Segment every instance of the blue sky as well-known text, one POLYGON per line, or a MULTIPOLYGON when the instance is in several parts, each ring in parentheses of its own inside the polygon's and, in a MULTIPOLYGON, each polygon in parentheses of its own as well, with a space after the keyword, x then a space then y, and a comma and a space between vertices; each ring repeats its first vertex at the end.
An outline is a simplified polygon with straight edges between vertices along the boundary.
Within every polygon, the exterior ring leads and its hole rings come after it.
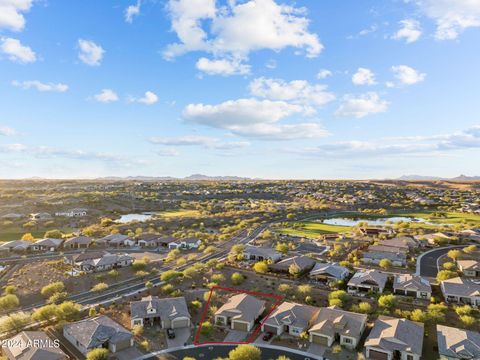
POLYGON ((54 178, 85 178, 115 175, 186 176, 195 173, 273 178, 380 178, 414 174, 445 176, 480 175, 480 109, 480 46, 480 0, 297 1, 281 0, 160 0, 120 1, 0 0, 0 178, 19 178, 35 176, 54 178))

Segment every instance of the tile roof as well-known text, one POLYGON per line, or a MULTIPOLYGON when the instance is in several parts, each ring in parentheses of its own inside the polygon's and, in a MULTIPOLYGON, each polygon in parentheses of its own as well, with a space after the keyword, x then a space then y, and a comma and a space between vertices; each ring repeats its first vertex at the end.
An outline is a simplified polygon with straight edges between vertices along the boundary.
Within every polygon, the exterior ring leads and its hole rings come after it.
POLYGON ((439 354, 450 358, 467 359, 480 359, 480 333, 437 324, 437 338, 439 354))
POLYGON ((311 322, 317 315, 320 310, 319 308, 307 305, 289 302, 284 302, 278 306, 270 316, 263 324, 276 326, 285 325, 293 326, 295 327, 304 329, 308 327, 311 322))
POLYGON ((431 287, 430 282, 426 279, 416 275, 406 274, 399 274, 394 276, 394 280, 393 289, 400 289, 404 290, 409 289, 413 289, 417 291, 427 292, 431 292, 431 287))
POLYGON ((337 307, 328 307, 326 308, 321 308, 312 328, 308 332, 315 332, 331 336, 333 337, 336 333, 357 338, 361 335, 367 320, 367 314, 361 314, 345 311, 337 307))
POLYGON ((6 346, 2 349, 10 359, 23 360, 54 360, 67 359, 67 355, 58 347, 56 347, 53 340, 47 336, 47 334, 41 331, 22 331, 22 332, 14 336, 6 344, 11 344, 14 346, 6 346), (31 346, 32 341, 38 341, 37 346, 31 346))
POLYGON ((229 298, 227 302, 218 309, 215 315, 222 315, 226 316, 231 317, 236 320, 241 320, 245 321, 250 322, 254 321, 265 304, 265 301, 257 299, 257 298, 251 295, 245 294, 239 294, 233 296, 229 298))

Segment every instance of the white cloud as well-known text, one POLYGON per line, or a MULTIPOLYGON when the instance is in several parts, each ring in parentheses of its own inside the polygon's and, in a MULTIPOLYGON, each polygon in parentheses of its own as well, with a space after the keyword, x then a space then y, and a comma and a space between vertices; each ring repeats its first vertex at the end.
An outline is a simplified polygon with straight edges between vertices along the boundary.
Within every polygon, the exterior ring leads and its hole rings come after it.
POLYGON ((158 96, 154 93, 151 91, 146 91, 144 94, 144 96, 139 98, 131 97, 127 100, 130 102, 136 102, 148 105, 152 105, 158 102, 158 96))
POLYGON ((180 152, 173 148, 164 148, 166 149, 161 149, 157 151, 156 152, 157 155, 165 157, 175 157, 180 155, 180 152))
POLYGON ((224 76, 237 75, 237 74, 242 75, 250 73, 250 65, 244 64, 238 60, 233 60, 223 59, 211 60, 207 58, 203 57, 197 61, 196 66, 197 69, 210 75, 220 75, 224 76))
POLYGON ((132 23, 134 17, 138 16, 140 14, 140 10, 141 4, 140 0, 138 0, 136 4, 134 5, 129 5, 125 10, 125 21, 129 23, 132 23))
POLYGON ((392 139, 392 138, 381 139, 374 141, 348 141, 325 144, 314 147, 299 149, 290 149, 289 152, 311 156, 334 157, 340 157, 349 158, 357 156, 366 157, 388 156, 401 155, 425 155, 429 156, 450 151, 472 149, 476 149, 480 148, 480 125, 476 125, 468 129, 450 134, 426 136, 416 136, 392 139), (396 141, 396 143, 391 142, 396 141))
POLYGON ((172 23, 172 29, 177 35, 180 42, 168 46, 164 53, 165 58, 171 58, 190 51, 204 51, 219 55, 226 54, 239 58, 246 58, 251 51, 263 49, 269 49, 277 51, 287 47, 292 47, 305 50, 308 57, 316 57, 321 51, 323 47, 316 34, 308 32, 309 21, 305 16, 305 9, 291 6, 277 4, 274 0, 251 0, 243 2, 228 1, 228 5, 216 8, 215 0, 169 0, 168 8, 172 23), (202 26, 205 22, 210 26, 202 26))
POLYGON ((369 92, 364 94, 356 96, 352 95, 346 95, 343 99, 342 103, 335 113, 335 115, 340 116, 362 118, 368 115, 373 114, 379 113, 386 112, 388 107, 388 102, 381 99, 379 95, 375 92, 369 92))
POLYGON ((448 40, 455 39, 466 29, 472 27, 480 27, 480 0, 414 0, 425 15, 433 19, 436 23, 437 27, 435 35, 435 38, 439 40, 448 40))
POLYGON ((297 104, 311 105, 317 107, 327 104, 335 99, 335 95, 332 93, 327 91, 327 86, 323 85, 313 85, 304 80, 295 80, 288 82, 281 79, 272 79, 261 77, 253 80, 249 85, 250 93, 255 96, 275 100, 290 101, 297 104))
POLYGON ((4 126, 0 126, 0 135, 5 136, 12 136, 17 134, 17 131, 15 129, 8 127, 4 126))
POLYGON ((14 152, 14 153, 18 152, 22 152, 26 150, 27 148, 27 146, 22 144, 16 143, 12 144, 0 144, 0 152, 10 153, 14 152))
POLYGON ((34 51, 29 47, 21 44, 21 42, 17 39, 2 37, 0 40, 0 52, 8 56, 9 59, 14 62, 18 62, 24 64, 28 63, 32 63, 36 61, 36 55, 34 51))
POLYGON ((411 19, 406 19, 399 22, 401 27, 392 37, 392 39, 399 40, 405 40, 407 44, 415 42, 420 38, 422 32, 420 24, 417 20, 411 19))
POLYGON ((24 29, 25 25, 25 19, 22 13, 29 11, 32 5, 33 0, 0 0, 0 28, 5 28, 14 31, 20 31, 24 29))
POLYGON ((360 67, 361 68, 358 68, 356 73, 352 76, 352 80, 353 84, 358 85, 372 85, 376 84, 375 78, 375 74, 369 69, 360 67))
POLYGON ((269 69, 275 69, 277 67, 277 63, 276 60, 272 59, 271 59, 264 65, 269 69))
POLYGON ((259 137, 271 140, 279 140, 299 138, 313 138, 325 136, 328 134, 318 123, 282 124, 278 124, 279 121, 287 118, 293 115, 305 114, 306 110, 304 106, 290 103, 283 101, 259 100, 251 98, 247 99, 230 100, 217 105, 189 104, 183 111, 183 117, 187 121, 215 128, 229 130, 232 134, 249 137, 259 137))
POLYGON ((414 69, 408 66, 404 65, 400 65, 396 66, 392 66, 391 70, 394 74, 395 78, 402 84, 407 85, 412 85, 421 82, 425 79, 426 75, 425 73, 421 73, 414 69))
POLYGON ((80 51, 78 55, 79 59, 84 63, 90 66, 99 66, 104 55, 105 51, 101 46, 97 44, 90 40, 79 39, 78 44, 80 51))
POLYGON ((317 79, 324 79, 328 77, 332 76, 332 72, 330 70, 326 69, 321 69, 317 74, 317 79))
POLYGON ((226 142, 214 137, 191 135, 179 137, 172 138, 156 137, 150 139, 150 142, 154 144, 170 146, 201 146, 210 149, 225 150, 229 150, 233 149, 242 148, 249 146, 249 142, 243 141, 232 141, 226 142))
POLYGON ((94 96, 95 100, 99 102, 106 103, 115 102, 119 100, 119 98, 118 96, 113 90, 109 89, 102 89, 101 92, 95 95, 94 96))
POLYGON ((20 81, 14 80, 13 82, 12 80, 12 85, 25 89, 35 88, 37 90, 43 92, 65 92, 69 89, 68 85, 60 83, 43 83, 39 81, 35 80, 25 81, 20 81))

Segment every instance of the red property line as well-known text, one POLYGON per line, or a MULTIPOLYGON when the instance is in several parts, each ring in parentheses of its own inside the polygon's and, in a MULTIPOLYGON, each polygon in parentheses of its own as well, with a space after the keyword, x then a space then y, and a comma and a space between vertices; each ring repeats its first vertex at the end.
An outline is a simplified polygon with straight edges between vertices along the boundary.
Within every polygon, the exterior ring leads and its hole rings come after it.
POLYGON ((209 344, 213 345, 217 344, 226 344, 233 345, 248 344, 254 341, 264 323, 267 321, 275 309, 280 305, 284 298, 284 297, 271 294, 266 294, 258 292, 254 292, 250 291, 231 288, 221 287, 216 285, 211 288, 208 299, 205 305, 204 310, 201 317, 200 323, 195 336, 193 344, 197 346, 209 344), (275 304, 272 307, 267 315, 260 324, 256 327, 254 331, 251 335, 246 341, 240 342, 223 342, 219 341, 213 342, 199 342, 199 338, 201 329, 207 315, 208 309, 210 305, 212 298, 213 293, 215 289, 226 291, 249 294, 250 295, 272 298, 276 300, 275 304))

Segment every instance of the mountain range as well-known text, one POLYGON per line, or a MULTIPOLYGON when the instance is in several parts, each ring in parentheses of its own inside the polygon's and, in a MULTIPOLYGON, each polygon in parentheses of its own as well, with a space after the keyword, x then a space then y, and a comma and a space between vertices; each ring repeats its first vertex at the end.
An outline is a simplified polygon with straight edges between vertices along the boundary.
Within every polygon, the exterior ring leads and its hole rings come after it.
POLYGON ((433 176, 411 175, 404 175, 394 180, 415 181, 436 181, 434 180, 442 181, 440 180, 447 181, 480 181, 480 176, 467 176, 462 174, 462 175, 456 177, 450 178, 437 177, 433 176))

